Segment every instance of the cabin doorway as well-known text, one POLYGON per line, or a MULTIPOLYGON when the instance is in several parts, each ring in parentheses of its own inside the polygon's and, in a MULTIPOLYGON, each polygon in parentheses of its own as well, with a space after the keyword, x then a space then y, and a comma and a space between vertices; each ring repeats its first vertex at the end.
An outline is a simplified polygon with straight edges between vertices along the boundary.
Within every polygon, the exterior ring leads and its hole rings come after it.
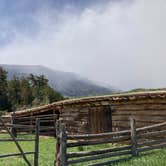
POLYGON ((96 108, 92 110, 90 110, 90 131, 91 129, 90 133, 97 133, 112 132, 112 114, 111 107, 109 106, 103 106, 105 107, 97 108, 96 108))

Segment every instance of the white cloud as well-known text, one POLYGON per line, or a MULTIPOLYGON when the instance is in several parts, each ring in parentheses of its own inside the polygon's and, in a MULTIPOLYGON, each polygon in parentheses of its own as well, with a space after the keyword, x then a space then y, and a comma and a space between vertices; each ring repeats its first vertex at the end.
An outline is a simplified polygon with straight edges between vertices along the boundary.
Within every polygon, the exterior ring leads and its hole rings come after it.
POLYGON ((43 11, 35 16, 41 26, 38 37, 31 39, 27 38, 19 34, 14 42, 0 50, 0 63, 31 64, 41 64, 55 69, 75 72, 94 80, 101 82, 108 83, 123 89, 126 89, 142 87, 166 87, 166 79, 165 75, 166 67, 166 45, 165 47, 166 39, 166 0, 130 0, 121 2, 111 3, 104 6, 85 9, 81 14, 68 12, 65 12, 58 14, 48 10, 47 14, 43 11))

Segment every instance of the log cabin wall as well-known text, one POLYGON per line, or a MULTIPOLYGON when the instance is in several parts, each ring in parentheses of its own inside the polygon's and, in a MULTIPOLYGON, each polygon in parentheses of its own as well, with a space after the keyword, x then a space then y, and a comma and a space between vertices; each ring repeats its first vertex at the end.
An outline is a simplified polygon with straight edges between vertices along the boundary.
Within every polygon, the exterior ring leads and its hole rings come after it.
POLYGON ((132 101, 116 103, 112 104, 112 114, 113 126, 114 130, 120 130, 129 129, 130 124, 129 123, 129 119, 131 116, 135 118, 136 120, 136 127, 141 127, 150 125, 163 122, 166 122, 166 98, 162 98, 158 97, 160 98, 150 99, 141 99, 132 101))
POLYGON ((110 131, 118 131, 122 130, 129 129, 130 125, 130 116, 134 117, 136 120, 136 127, 141 127, 158 123, 165 122, 166 120, 166 91, 162 92, 155 92, 137 93, 133 93, 118 95, 107 96, 92 98, 86 98, 81 100, 77 100, 68 103, 64 103, 62 111, 60 114, 61 120, 63 120, 66 125, 67 123, 67 132, 77 134, 86 133, 98 133, 110 131))
POLYGON ((66 124, 67 132, 71 134, 76 134, 76 133, 80 134, 97 133, 112 131, 112 120, 111 112, 109 108, 110 107, 102 106, 92 106, 88 104, 88 106, 86 106, 86 104, 81 105, 77 104, 77 105, 64 106, 61 110, 60 108, 60 120, 66 124))
POLYGON ((66 125, 67 131, 70 134, 77 134, 98 133, 110 131, 124 130, 129 128, 129 120, 132 115, 136 118, 136 123, 137 127, 141 127, 166 121, 166 91, 158 91, 156 92, 148 92, 136 93, 120 94, 104 96, 93 97, 89 97, 78 99, 74 99, 66 100, 54 103, 41 107, 36 108, 29 110, 25 110, 15 113, 15 115, 20 116, 30 116, 31 114, 38 115, 48 112, 48 110, 55 110, 58 114, 58 119, 63 121, 66 125))

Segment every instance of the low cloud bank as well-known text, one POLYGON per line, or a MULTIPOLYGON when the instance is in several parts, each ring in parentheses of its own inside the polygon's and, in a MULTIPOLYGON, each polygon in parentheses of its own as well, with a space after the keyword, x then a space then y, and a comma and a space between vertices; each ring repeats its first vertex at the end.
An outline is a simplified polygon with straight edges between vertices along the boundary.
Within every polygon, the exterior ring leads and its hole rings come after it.
POLYGON ((166 67, 166 30, 166 0, 124 0, 122 1, 108 2, 102 5, 97 5, 89 7, 80 12, 76 11, 70 6, 66 7, 66 9, 59 13, 55 12, 51 9, 46 10, 41 9, 34 15, 34 19, 39 26, 36 35, 29 36, 19 33, 19 29, 15 33, 17 34, 15 40, 5 46, 0 48, 0 63, 15 64, 38 64, 47 66, 59 70, 74 72, 98 82, 112 85, 125 90, 133 88, 151 88, 166 87, 166 79, 165 75, 166 67))

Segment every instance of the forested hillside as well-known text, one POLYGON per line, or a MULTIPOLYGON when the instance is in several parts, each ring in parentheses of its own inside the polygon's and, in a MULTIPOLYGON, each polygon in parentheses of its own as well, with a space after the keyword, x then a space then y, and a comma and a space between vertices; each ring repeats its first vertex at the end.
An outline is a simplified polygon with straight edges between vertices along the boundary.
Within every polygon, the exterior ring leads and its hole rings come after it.
POLYGON ((7 73, 4 69, 0 67, 0 111, 12 111, 21 108, 25 108, 37 105, 45 104, 64 99, 62 95, 49 86, 48 82, 48 78, 47 80, 44 75, 37 76, 32 74, 31 74, 25 77, 24 76, 20 77, 14 76, 9 80, 7 80, 7 73))
POLYGON ((68 72, 59 71, 48 68, 43 66, 33 65, 0 65, 2 67, 8 72, 8 78, 9 80, 13 78, 14 74, 15 75, 18 77, 27 76, 32 73, 35 75, 44 75, 49 81, 49 85, 55 90, 59 92, 64 96, 69 97, 76 97, 85 96, 98 95, 109 94, 118 90, 112 87, 111 86, 107 87, 103 85, 100 85, 96 83, 85 78, 83 78, 76 74, 68 72))

